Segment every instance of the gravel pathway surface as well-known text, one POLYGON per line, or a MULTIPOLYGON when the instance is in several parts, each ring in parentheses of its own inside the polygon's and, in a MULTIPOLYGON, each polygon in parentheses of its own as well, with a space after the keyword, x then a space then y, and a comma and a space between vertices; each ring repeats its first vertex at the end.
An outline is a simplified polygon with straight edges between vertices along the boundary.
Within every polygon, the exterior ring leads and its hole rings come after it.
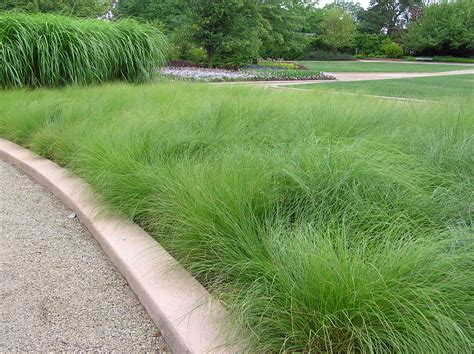
POLYGON ((16 168, 0 160, 0 352, 15 351, 70 351, 169 352, 167 345, 124 279, 118 272, 96 242, 76 218, 69 219, 71 212, 54 196, 16 168))

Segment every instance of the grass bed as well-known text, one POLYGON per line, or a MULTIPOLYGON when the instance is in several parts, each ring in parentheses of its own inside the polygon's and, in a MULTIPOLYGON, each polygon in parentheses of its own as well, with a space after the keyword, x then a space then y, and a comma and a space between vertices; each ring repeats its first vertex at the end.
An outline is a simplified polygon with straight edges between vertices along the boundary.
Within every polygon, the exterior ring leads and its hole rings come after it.
POLYGON ((447 102, 437 104, 388 102, 369 98, 349 97, 343 101, 322 92, 315 101, 311 92, 285 92, 246 87, 177 83, 137 86, 118 84, 94 88, 69 88, 62 90, 9 91, 0 93, 0 134, 66 166, 89 182, 109 206, 141 224, 229 308, 244 330, 242 334, 252 352, 303 351, 328 352, 431 352, 468 353, 472 352, 474 271, 472 215, 473 149, 473 106, 469 101, 463 105, 447 102))
POLYGON ((143 25, 130 20, 117 22, 110 22, 98 20, 75 19, 56 15, 5 13, 0 15, 0 87, 43 86, 61 86, 67 84, 85 84, 116 80, 143 81, 151 77, 158 66, 162 65, 165 60, 166 39, 162 34, 151 26, 143 25))
POLYGON ((379 80, 375 80, 351 82, 337 82, 321 84, 312 84, 293 86, 298 88, 311 89, 316 91, 345 92, 361 94, 376 95, 396 97, 425 99, 429 100, 444 99, 453 99, 458 102, 460 98, 467 100, 474 100, 474 75, 469 74, 467 75, 443 76, 433 77, 401 79, 379 80))
POLYGON ((459 70, 473 70, 473 65, 463 65, 435 64, 429 63, 430 64, 416 63, 401 63, 395 62, 391 63, 383 62, 354 62, 346 61, 348 62, 334 61, 299 61, 298 63, 311 70, 317 70, 325 72, 439 72, 459 70))

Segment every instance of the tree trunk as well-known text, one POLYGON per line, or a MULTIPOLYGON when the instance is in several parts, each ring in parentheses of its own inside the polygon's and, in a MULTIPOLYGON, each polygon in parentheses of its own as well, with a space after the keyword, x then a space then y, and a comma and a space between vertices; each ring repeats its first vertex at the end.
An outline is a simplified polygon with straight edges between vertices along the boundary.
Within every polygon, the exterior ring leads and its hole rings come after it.
POLYGON ((208 68, 212 68, 213 67, 214 51, 212 46, 210 46, 206 48, 207 55, 208 59, 208 63, 207 64, 208 68))

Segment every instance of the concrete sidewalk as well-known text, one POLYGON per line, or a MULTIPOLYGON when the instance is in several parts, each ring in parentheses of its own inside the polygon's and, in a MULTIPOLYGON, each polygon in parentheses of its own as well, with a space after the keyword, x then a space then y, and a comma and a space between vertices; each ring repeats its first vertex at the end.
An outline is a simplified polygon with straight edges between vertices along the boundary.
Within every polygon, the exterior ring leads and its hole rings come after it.
POLYGON ((0 160, 0 321, 0 352, 13 351, 111 351, 130 352, 134 351, 165 352, 169 350, 159 331, 150 319, 123 278, 97 244, 76 218, 68 218, 71 212, 49 192, 14 167, 0 160))

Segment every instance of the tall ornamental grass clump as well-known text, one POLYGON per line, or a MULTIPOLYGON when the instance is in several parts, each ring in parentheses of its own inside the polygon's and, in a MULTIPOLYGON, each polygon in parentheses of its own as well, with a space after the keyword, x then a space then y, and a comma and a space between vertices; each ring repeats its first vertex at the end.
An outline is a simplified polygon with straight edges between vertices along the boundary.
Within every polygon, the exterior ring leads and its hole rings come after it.
POLYGON ((243 328, 239 339, 249 339, 249 352, 384 353, 473 353, 474 288, 473 188, 474 176, 474 105, 468 100, 435 103, 388 101, 352 96, 342 98, 324 93, 271 91, 258 88, 176 83, 163 84, 134 86, 122 84, 88 88, 72 87, 60 90, 12 90, 0 93, 0 135, 15 141, 63 165, 89 182, 109 206, 138 222, 225 304, 243 328))
POLYGON ((5 88, 27 86, 33 87, 44 86, 59 86, 67 84, 85 84, 105 82, 113 80, 142 81, 150 79, 158 66, 164 64, 167 45, 164 35, 153 27, 130 20, 112 22, 90 19, 76 19, 62 16, 38 14, 5 13, 0 15, 0 86, 5 88))

